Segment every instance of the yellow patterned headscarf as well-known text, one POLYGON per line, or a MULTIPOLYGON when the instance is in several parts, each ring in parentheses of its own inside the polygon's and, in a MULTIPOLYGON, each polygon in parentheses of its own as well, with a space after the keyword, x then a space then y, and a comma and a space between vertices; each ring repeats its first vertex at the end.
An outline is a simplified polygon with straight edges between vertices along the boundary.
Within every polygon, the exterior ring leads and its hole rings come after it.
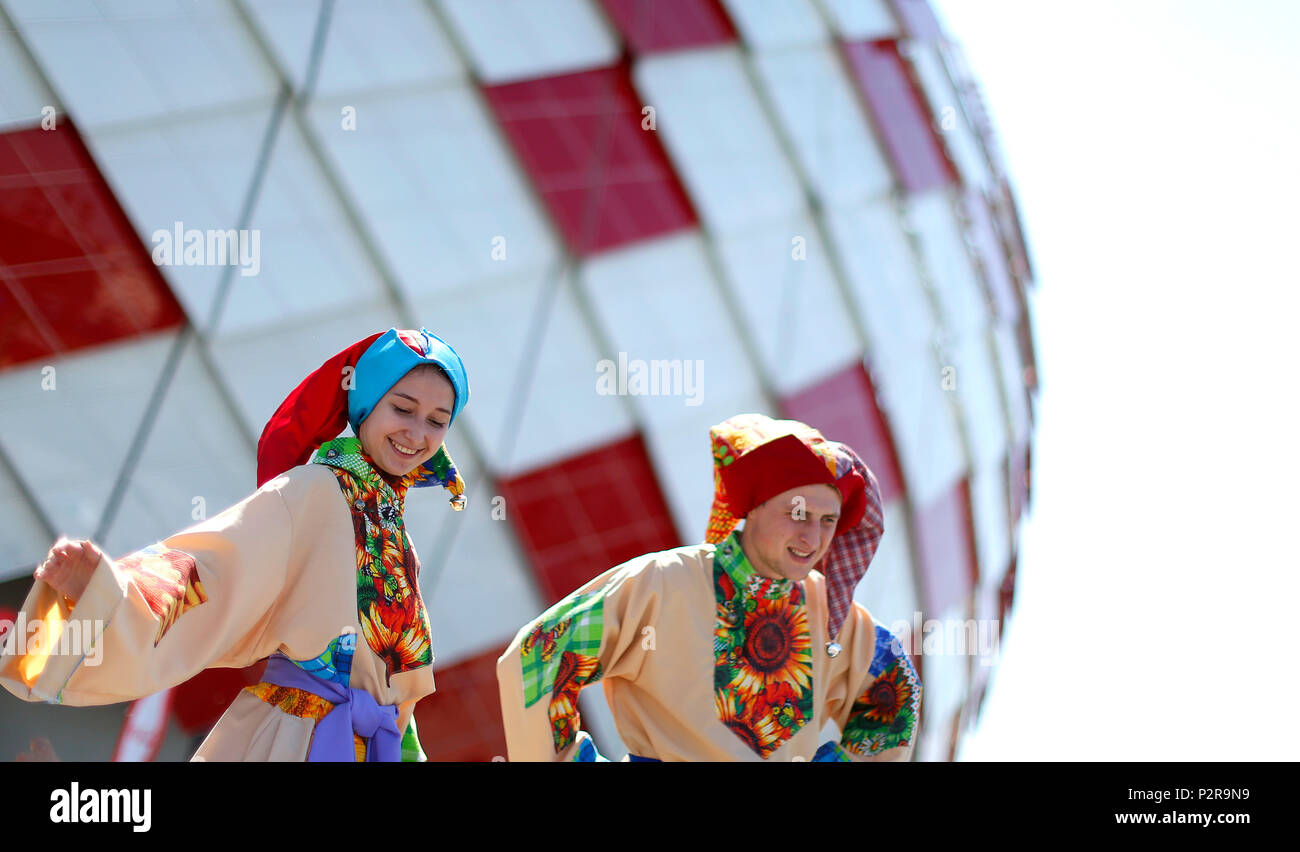
POLYGON ((716 544, 722 542, 738 526, 740 518, 734 516, 723 481, 723 470, 750 452, 776 439, 786 436, 794 436, 826 466, 829 475, 828 482, 837 477, 837 462, 832 446, 819 431, 799 421, 773 419, 761 414, 750 413, 735 416, 711 428, 710 433, 714 463, 715 492, 705 542, 716 544))

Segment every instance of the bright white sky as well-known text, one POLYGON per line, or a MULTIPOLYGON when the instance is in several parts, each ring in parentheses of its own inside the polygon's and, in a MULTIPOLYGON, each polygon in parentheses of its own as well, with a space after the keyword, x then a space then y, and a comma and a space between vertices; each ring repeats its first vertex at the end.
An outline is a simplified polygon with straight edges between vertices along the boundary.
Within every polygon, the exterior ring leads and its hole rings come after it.
POLYGON ((1297 427, 1300 216, 1295 208, 1300 194, 1300 2, 1104 0, 1068 3, 1033 0, 932 0, 983 86, 1019 196, 1037 271, 1036 320, 1043 391, 1036 443, 1033 511, 1022 532, 1019 594, 981 723, 958 757, 969 760, 1300 760, 1300 626, 1293 617, 1300 594, 1297 427))

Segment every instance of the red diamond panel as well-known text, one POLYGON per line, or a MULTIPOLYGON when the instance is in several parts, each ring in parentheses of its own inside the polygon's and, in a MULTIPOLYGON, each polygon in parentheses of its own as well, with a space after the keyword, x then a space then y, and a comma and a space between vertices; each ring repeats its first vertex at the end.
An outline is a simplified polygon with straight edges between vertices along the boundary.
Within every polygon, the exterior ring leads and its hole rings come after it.
POLYGON ((418 702, 414 713, 422 747, 429 761, 485 762, 497 757, 506 758, 507 752, 496 670, 497 661, 506 648, 501 646, 459 663, 434 670, 437 691, 418 702))
POLYGON ((557 601, 600 573, 638 555, 676 547, 681 544, 642 440, 638 435, 498 483, 506 502, 507 514, 516 527, 548 604, 557 601))
POLYGON ((1020 279, 1029 279, 1033 277, 1033 271, 1029 260, 1027 244, 1014 194, 1007 180, 1003 178, 1000 184, 1001 198, 999 221, 1000 227, 1010 245, 1012 270, 1020 279))
POLYGON ((1000 585, 999 616, 999 639, 1001 640, 1004 636, 1008 616, 1012 609, 1014 602, 1018 557, 1013 555, 1011 563, 1000 585))
POLYGON ((657 0, 650 2, 643 0, 601 0, 601 4, 634 52, 638 54, 732 42, 736 39, 736 34, 726 14, 715 0, 657 0))
POLYGON ((843 43, 842 50, 893 166, 896 179, 906 191, 918 192, 955 182, 955 171, 947 159, 942 144, 933 127, 929 110, 909 75, 906 63, 899 54, 897 42, 892 40, 843 43))
POLYGON ((581 256, 693 226, 698 219, 654 130, 642 130, 643 104, 632 86, 626 64, 613 67, 484 88, 487 100, 571 250, 581 256))
POLYGON ((65 123, 52 130, 30 129, 0 134, 0 313, 6 320, 0 327, 0 369, 181 325, 184 314, 74 129, 65 123))
POLYGON ((171 709, 172 715, 181 729, 191 736, 206 734, 229 707, 242 689, 260 682, 267 663, 263 660, 244 668, 208 668, 183 683, 173 688, 171 709))
POLYGON ((1010 490, 1011 512, 1012 523, 1018 522, 1029 501, 1030 491, 1030 445, 1027 443, 1017 450, 1013 449, 1008 455, 1008 479, 1010 490))
MULTIPOLYGON (((1016 327, 1017 342, 1019 347, 1022 371, 1027 394, 1038 390, 1038 382, 1033 331, 1027 311, 1022 313, 1016 327)), ((1032 416, 1033 409, 1031 405, 1030 410, 1032 416)))
POLYGON ((915 525, 923 600, 926 612, 935 617, 950 605, 964 599, 973 589, 977 574, 968 479, 963 478, 946 493, 926 506, 917 507, 915 525))
POLYGON ((882 493, 882 500, 887 502, 903 494, 903 481, 892 436, 882 412, 878 409, 874 388, 860 360, 834 373, 810 387, 780 399, 782 416, 808 423, 818 429, 828 438, 846 443, 854 449, 876 476, 882 493))

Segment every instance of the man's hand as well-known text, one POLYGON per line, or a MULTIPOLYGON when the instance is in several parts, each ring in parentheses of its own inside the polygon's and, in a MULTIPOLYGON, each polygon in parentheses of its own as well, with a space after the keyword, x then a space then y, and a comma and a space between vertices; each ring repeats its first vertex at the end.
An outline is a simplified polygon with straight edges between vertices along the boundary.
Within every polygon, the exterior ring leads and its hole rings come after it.
POLYGON ((72 541, 62 538, 51 548, 46 558, 34 572, 35 578, 46 583, 64 595, 74 604, 84 592, 103 554, 93 542, 87 540, 72 541))

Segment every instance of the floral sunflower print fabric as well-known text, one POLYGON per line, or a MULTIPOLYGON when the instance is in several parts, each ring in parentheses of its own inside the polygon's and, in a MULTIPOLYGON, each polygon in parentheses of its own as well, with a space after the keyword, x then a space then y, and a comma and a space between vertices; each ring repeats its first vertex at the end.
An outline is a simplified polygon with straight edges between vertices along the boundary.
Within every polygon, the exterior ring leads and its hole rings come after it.
POLYGON ((600 680, 603 674, 598 659, 603 629, 603 593, 597 592, 573 596, 550 609, 531 627, 521 643, 521 659, 526 707, 530 707, 544 696, 551 696, 548 712, 556 754, 574 742, 578 729, 578 713, 577 696, 582 688, 600 680))
POLYGON ((334 704, 308 691, 292 687, 286 687, 263 682, 243 688, 243 689, 265 702, 274 706, 289 715, 318 721, 334 709, 334 704))
POLYGON ((579 721, 578 694, 582 688, 600 680, 603 674, 598 658, 593 655, 584 655, 566 651, 562 656, 548 711, 554 744, 557 754, 573 742, 577 734, 579 721))
POLYGON ((199 577, 196 559, 188 553, 159 545, 152 545, 118 560, 117 566, 128 575, 159 623, 154 642, 155 648, 173 624, 186 612, 206 602, 207 597, 199 577))
POLYGON ((918 721, 921 692, 919 677, 900 641, 886 628, 877 625, 875 654, 869 673, 876 678, 853 705, 841 739, 842 746, 859 755, 871 756, 892 748, 908 746, 912 743, 918 721))
POLYGON ((414 471, 410 474, 412 487, 422 487, 436 483, 444 487, 452 494, 451 503, 453 509, 459 511, 466 506, 465 484, 445 448, 440 448, 431 460, 414 471))
POLYGON ((403 505, 409 478, 393 484, 378 473, 356 438, 344 437, 323 444, 311 461, 332 467, 352 516, 356 543, 358 613, 361 632, 373 652, 385 661, 387 677, 433 664, 427 612, 418 591, 419 565, 403 523, 403 505))
POLYGON ((716 616, 714 635, 715 666, 714 671, 715 704, 719 720, 765 760, 812 720, 813 709, 811 640, 802 585, 790 581, 764 578, 754 572, 733 533, 715 550, 714 569, 716 616))

